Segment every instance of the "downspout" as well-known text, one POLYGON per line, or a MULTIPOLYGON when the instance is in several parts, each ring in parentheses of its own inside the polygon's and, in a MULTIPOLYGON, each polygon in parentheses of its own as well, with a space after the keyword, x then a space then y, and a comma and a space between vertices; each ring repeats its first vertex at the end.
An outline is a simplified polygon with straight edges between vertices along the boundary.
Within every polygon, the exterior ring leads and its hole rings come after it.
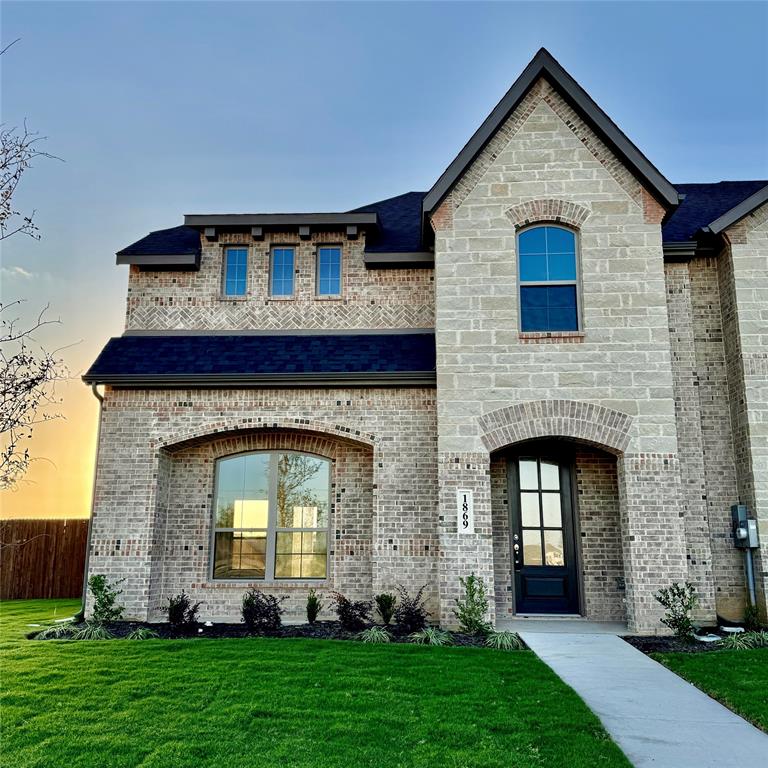
POLYGON ((88 576, 91 547, 91 542, 93 530, 93 518, 95 503, 96 481, 97 477, 101 431, 102 425, 103 397, 98 391, 97 384, 91 384, 91 389, 94 395, 99 402, 99 412, 97 430, 97 436, 91 501, 86 550, 83 579, 83 585, 81 601, 81 609, 75 616, 75 620, 79 622, 84 620, 85 616, 88 583, 88 576))

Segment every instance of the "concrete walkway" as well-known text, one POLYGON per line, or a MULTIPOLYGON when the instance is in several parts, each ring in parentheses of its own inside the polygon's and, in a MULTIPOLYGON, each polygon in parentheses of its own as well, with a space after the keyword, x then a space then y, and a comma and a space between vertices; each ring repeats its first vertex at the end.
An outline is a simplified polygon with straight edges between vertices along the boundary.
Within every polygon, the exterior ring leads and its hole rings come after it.
POLYGON ((518 630, 528 646, 568 684, 574 689, 598 716, 607 730, 636 768, 726 768, 768 766, 768 736, 693 686, 614 635, 606 633, 585 634, 554 632, 532 627, 518 630))

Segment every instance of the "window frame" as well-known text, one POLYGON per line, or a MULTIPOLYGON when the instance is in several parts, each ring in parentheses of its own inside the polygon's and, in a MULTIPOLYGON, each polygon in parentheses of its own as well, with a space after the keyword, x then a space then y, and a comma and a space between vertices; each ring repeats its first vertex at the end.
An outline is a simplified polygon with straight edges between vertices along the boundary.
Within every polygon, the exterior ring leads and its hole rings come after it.
POLYGON ((208 576, 209 582, 240 584, 246 583, 265 584, 276 582, 296 583, 301 582, 325 582, 330 578, 331 528, 333 489, 333 473, 334 461, 326 456, 306 451, 271 449, 249 450, 217 457, 214 463, 213 496, 210 511, 210 523, 208 576), (327 524, 325 528, 286 528, 277 526, 277 496, 278 462, 270 457, 285 454, 308 456, 326 462, 328 474, 327 524), (219 492, 219 464, 225 460, 265 453, 270 456, 268 472, 268 490, 267 495, 268 507, 267 528, 237 528, 216 526, 216 516, 219 492), (261 579, 252 577, 234 578, 219 578, 215 576, 216 534, 221 532, 244 531, 261 531, 266 530, 265 576, 261 579), (305 532, 325 532, 327 537, 325 577, 275 577, 277 533, 305 532))
POLYGON ((296 271, 297 245, 290 243, 285 244, 274 244, 270 245, 269 258, 268 291, 268 295, 271 300, 290 300, 296 298, 296 271), (293 253, 293 266, 291 274, 291 294, 274 294, 273 289, 274 263, 274 255, 276 250, 288 250, 289 248, 293 253))
POLYGON ((251 259, 250 247, 246 244, 227 243, 223 245, 222 250, 221 298, 225 300, 241 301, 247 299, 249 295, 249 275, 251 259), (226 289, 227 283, 227 266, 228 252, 231 250, 245 250, 245 278, 244 276, 245 288, 244 293, 240 294, 228 294, 226 289))
POLYGON ((517 229, 515 238, 516 256, 516 271, 518 316, 517 320, 519 333, 524 335, 529 334, 546 334, 552 336, 584 333, 582 309, 581 253, 580 242, 580 231, 574 227, 555 221, 542 220, 528 224, 517 229), (521 277, 520 236, 527 231, 543 227, 549 227, 565 230, 574 236, 575 280, 523 281, 521 277), (576 292, 576 314, 577 328, 568 330, 523 330, 522 287, 575 286, 576 292))
POLYGON ((324 243, 317 245, 315 252, 314 265, 315 270, 314 283, 314 295, 316 299, 327 300, 341 299, 343 295, 344 257, 344 251, 342 243, 324 243), (339 252, 339 292, 335 294, 326 294, 320 293, 320 251, 323 249, 337 249, 339 252))

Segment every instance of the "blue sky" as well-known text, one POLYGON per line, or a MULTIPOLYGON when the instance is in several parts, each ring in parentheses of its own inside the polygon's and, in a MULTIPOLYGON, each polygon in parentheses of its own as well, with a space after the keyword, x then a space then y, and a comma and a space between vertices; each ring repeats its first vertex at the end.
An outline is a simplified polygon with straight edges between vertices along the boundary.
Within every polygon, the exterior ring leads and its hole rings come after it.
MULTIPOLYGON (((54 344, 78 342, 65 353, 74 375, 81 373, 108 336, 122 332, 126 269, 114 267, 114 252, 150 231, 180 224, 184 213, 319 210, 343 210, 406 191, 429 188, 542 44, 565 67, 673 183, 768 177, 768 3, 313 3, 3 2, 2 41, 21 39, 2 59, 2 121, 15 125, 23 120, 48 137, 47 149, 65 161, 40 161, 23 182, 17 204, 35 209, 43 237, 39 242, 15 238, 3 248, 3 299, 25 296, 31 309, 48 302, 63 322, 44 337, 54 344)), ((39 480, 57 487, 88 466, 96 403, 78 382, 64 387, 67 424, 45 427, 45 435, 67 447, 39 480)))

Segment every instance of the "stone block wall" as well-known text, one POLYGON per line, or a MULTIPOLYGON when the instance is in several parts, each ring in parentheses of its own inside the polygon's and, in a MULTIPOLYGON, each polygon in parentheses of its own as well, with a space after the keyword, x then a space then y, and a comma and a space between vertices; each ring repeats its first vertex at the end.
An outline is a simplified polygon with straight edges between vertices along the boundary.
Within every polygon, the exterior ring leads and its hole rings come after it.
POLYGON ((365 235, 351 241, 339 232, 314 232, 309 240, 301 240, 292 233, 266 233, 263 241, 256 242, 242 234, 224 232, 215 243, 202 239, 201 270, 187 272, 142 270, 137 266, 130 267, 126 323, 127 330, 249 330, 430 328, 434 326, 434 289, 432 269, 367 269, 363 260, 365 235), (342 249, 342 296, 338 298, 316 297, 315 292, 316 248, 324 244, 340 245, 342 249), (269 294, 270 250, 273 245, 292 245, 295 249, 295 292, 292 298, 271 298, 269 294), (248 247, 248 283, 246 297, 223 297, 222 292, 224 250, 229 244, 248 247))

